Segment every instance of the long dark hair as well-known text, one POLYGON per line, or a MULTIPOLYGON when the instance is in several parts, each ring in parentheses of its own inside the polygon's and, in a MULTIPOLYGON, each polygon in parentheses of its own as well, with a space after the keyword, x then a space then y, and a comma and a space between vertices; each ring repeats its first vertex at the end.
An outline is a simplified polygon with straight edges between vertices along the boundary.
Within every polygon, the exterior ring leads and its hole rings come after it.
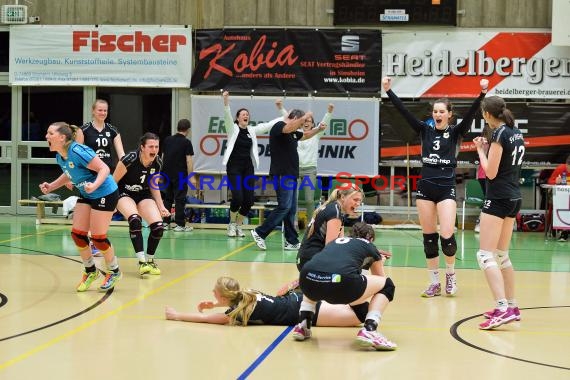
POLYGON ((513 115, 511 111, 507 108, 504 99, 498 96, 486 96, 481 102, 481 108, 482 112, 487 112, 495 118, 500 120, 504 122, 508 127, 514 128, 515 124, 515 120, 513 115))

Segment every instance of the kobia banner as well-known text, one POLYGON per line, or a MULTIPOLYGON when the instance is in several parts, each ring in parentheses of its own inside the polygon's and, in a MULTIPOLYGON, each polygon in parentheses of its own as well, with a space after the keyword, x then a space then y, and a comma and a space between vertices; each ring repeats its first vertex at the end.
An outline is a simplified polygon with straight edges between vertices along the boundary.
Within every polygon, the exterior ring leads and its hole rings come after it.
POLYGON ((224 89, 236 91, 275 93, 283 91, 296 92, 316 91, 331 93, 345 92, 366 93, 379 92, 381 64, 381 33, 377 30, 344 30, 274 29, 225 29, 223 30, 196 30, 196 61, 195 70, 192 76, 191 87, 196 90, 215 90, 224 89))
MULTIPOLYGON (((325 115, 329 103, 334 104, 334 112, 319 142, 317 169, 319 175, 335 175, 341 171, 357 175, 374 176, 378 174, 379 130, 378 126, 379 104, 378 99, 315 98, 285 97, 284 106, 288 111, 295 108, 313 112, 315 122, 319 123, 325 115)), ((194 171, 204 173, 226 173, 226 168, 222 165, 223 156, 227 148, 228 140, 227 132, 229 127, 224 124, 224 108, 221 96, 211 96, 193 95, 192 100, 192 141, 194 148, 194 171)), ((233 118, 239 109, 244 108, 249 110, 252 125, 269 121, 282 116, 275 106, 275 98, 267 97, 253 97, 231 96, 230 105, 233 118)), ((269 173, 270 160, 280 158, 271 156, 269 144, 269 133, 257 136, 260 165, 255 173, 264 174, 269 173)))

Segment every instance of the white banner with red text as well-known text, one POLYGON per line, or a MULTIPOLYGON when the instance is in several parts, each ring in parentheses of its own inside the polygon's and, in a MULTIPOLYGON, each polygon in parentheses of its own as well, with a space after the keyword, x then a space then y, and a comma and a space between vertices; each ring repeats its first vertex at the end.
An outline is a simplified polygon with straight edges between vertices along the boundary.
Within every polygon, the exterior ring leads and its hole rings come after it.
POLYGON ((188 88, 190 84, 192 48, 191 28, 182 26, 166 26, 72 25, 16 25, 10 27, 10 50, 9 81, 11 85, 30 86, 99 86, 188 88))
MULTIPOLYGON (((356 175, 374 176, 378 174, 379 128, 379 99, 315 98, 285 97, 284 106, 288 111, 295 108, 313 112, 316 124, 320 122, 325 114, 329 103, 334 103, 334 111, 330 122, 320 140, 317 168, 319 175, 335 175, 341 171, 356 175)), ((225 173, 225 168, 222 164, 223 155, 227 146, 226 126, 224 124, 224 110, 222 97, 194 95, 192 99, 192 142, 194 146, 194 171, 199 172, 225 173)), ((230 105, 233 117, 239 108, 248 108, 250 115, 250 125, 271 120, 281 116, 275 105, 275 98, 231 96, 230 105)), ((269 148, 269 134, 258 136, 258 146, 260 158, 260 166, 255 173, 268 174, 271 156, 269 148)))
POLYGON ((553 228, 557 229, 561 229, 570 230, 570 186, 555 186, 552 191, 553 191, 553 213, 552 217, 553 223, 553 228))
POLYGON ((401 98, 438 97, 476 97, 480 91, 479 80, 485 77, 489 80, 489 94, 501 96, 505 98, 533 98, 566 99, 570 98, 570 46, 552 46, 550 32, 457 31, 447 32, 430 31, 412 32, 383 32, 382 73, 393 78, 392 90, 401 98))

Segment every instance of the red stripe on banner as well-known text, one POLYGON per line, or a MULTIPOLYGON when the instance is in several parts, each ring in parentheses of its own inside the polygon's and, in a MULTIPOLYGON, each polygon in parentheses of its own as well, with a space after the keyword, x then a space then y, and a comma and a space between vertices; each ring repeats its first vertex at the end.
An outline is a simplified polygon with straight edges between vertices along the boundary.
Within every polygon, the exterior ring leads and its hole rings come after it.
MULTIPOLYGON (((398 147, 391 147, 381 148, 381 157, 384 158, 398 156, 407 156, 407 146, 400 146, 398 147)), ((409 146, 409 155, 412 156, 421 154, 421 145, 416 145, 412 146, 409 146)))
MULTIPOLYGON (((512 62, 510 66, 501 69, 511 74, 513 70, 512 59, 515 58, 527 60, 535 55, 547 45, 551 42, 551 33, 499 33, 476 51, 483 51, 485 59, 492 60, 494 68, 500 58, 507 58, 512 62)), ((489 76, 480 75, 470 76, 460 76, 452 74, 444 77, 425 92, 421 97, 476 97, 480 92, 479 82, 483 78, 489 79, 489 90, 508 77, 499 76, 494 69, 493 74, 489 76)), ((467 60, 465 67, 457 71, 465 73, 469 70, 469 60, 467 60)), ((479 66, 484 63, 478 61, 474 63, 475 71, 479 73, 479 66)))
MULTIPOLYGON (((570 145, 570 134, 568 135, 562 135, 539 137, 529 137, 525 138, 525 146, 528 148, 551 146, 570 145)), ((395 147, 391 147, 381 148, 381 155, 382 159, 393 157, 398 157, 406 156, 407 152, 407 146, 397 146, 395 147)), ((464 142, 461 146, 460 151, 463 152, 475 151, 476 149, 473 142, 464 142)), ((419 145, 409 146, 409 154, 412 156, 421 154, 421 146, 419 145)))

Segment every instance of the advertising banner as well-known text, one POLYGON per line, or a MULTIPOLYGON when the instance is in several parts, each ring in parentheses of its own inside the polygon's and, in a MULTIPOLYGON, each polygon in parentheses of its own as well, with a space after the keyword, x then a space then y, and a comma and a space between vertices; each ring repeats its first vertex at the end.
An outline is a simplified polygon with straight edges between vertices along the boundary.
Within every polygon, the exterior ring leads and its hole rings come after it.
POLYGON ((9 81, 11 85, 30 86, 95 86, 146 87, 189 87, 191 72, 192 43, 191 28, 181 26, 165 27, 147 25, 143 26, 93 25, 19 25, 10 27, 10 52, 9 81))
POLYGON ((553 215, 552 213, 553 221, 553 228, 558 229, 570 230, 570 186, 555 186, 552 191, 553 191, 553 215))
MULTIPOLYGON (((313 112, 316 124, 325 116, 329 102, 334 104, 333 116, 320 141, 317 167, 319 175, 335 175, 340 172, 346 172, 355 175, 375 176, 378 172, 379 130, 378 125, 379 103, 377 99, 303 98, 295 97, 286 97, 283 104, 288 111, 295 108, 313 112)), ((226 169, 222 164, 223 155, 227 146, 227 135, 224 123, 224 110, 222 97, 194 95, 192 99, 192 141, 195 153, 194 160, 194 171, 205 173, 225 173, 226 169)), ((251 120, 250 124, 271 120, 281 116, 276 107, 274 98, 264 97, 245 97, 231 96, 230 105, 233 117, 239 108, 248 108, 251 120)), ((258 136, 258 144, 260 164, 257 174, 268 174, 271 156, 269 148, 269 134, 258 136)))
POLYGON ((507 98, 540 98, 563 99, 570 98, 570 46, 552 46, 550 32, 502 32, 480 31, 455 31, 449 32, 424 31, 420 32, 383 33, 382 69, 383 75, 393 77, 393 90, 400 98, 439 97, 476 97, 480 89, 478 84, 481 78, 489 78, 489 93, 507 98))
MULTIPOLYGON (((560 103, 517 103, 511 102, 506 105, 513 112, 517 126, 524 134, 526 148, 523 166, 527 167, 557 164, 565 161, 570 143, 570 104, 560 103)), ((411 159, 419 159, 421 152, 420 141, 418 136, 401 116, 391 103, 382 104, 380 119, 382 134, 381 161, 402 160, 406 158, 406 143, 409 143, 409 150, 411 159)), ((461 150, 458 156, 459 163, 474 163, 479 161, 472 140, 483 132, 484 122, 480 113, 475 118, 467 135, 461 145, 461 150)), ((405 102, 406 107, 414 114, 417 119, 426 121, 431 118, 432 104, 426 100, 418 102, 405 102)), ((470 106, 472 102, 452 100, 454 108, 455 123, 460 121, 462 116, 470 106)))
POLYGON ((379 30, 320 30, 298 29, 248 29, 200 30, 196 31, 196 66, 192 78, 191 87, 196 90, 213 90, 224 89, 236 91, 275 93, 284 91, 295 92, 315 91, 333 93, 341 92, 374 93, 379 90, 381 66, 381 34, 379 30))

